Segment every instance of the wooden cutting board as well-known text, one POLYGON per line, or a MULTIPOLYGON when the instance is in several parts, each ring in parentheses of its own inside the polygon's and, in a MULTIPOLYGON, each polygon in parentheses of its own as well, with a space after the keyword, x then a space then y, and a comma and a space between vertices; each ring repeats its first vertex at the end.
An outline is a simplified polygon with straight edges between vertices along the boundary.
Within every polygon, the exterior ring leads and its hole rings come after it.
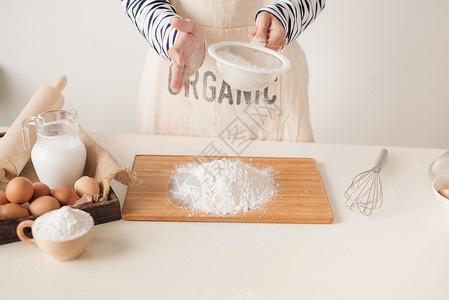
POLYGON ((273 167, 275 181, 279 186, 277 195, 266 207, 239 214, 226 216, 217 216, 193 211, 192 209, 179 206, 169 197, 169 190, 170 180, 178 166, 201 161, 209 161, 222 157, 199 156, 152 155, 136 155, 133 164, 133 168, 137 176, 137 183, 128 187, 122 212, 122 218, 126 220, 169 221, 191 221, 224 222, 291 223, 332 223, 333 216, 315 159, 311 158, 240 157, 231 159, 238 159, 259 168, 273 167))

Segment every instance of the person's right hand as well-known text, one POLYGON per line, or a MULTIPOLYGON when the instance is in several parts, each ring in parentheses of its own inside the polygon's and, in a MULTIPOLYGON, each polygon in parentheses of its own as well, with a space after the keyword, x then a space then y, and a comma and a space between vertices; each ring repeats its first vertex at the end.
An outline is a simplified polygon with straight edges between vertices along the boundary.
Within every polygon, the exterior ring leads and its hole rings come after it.
POLYGON ((168 51, 168 55, 174 63, 171 66, 171 79, 170 86, 173 92, 177 93, 184 87, 185 92, 188 90, 187 79, 194 74, 201 66, 204 60, 205 54, 205 41, 202 29, 198 24, 191 20, 186 19, 182 19, 178 17, 174 17, 169 20, 171 25, 178 30, 178 34, 175 43, 168 51))
POLYGON ((253 30, 249 33, 248 37, 250 42, 254 37, 257 42, 262 43, 266 43, 266 47, 276 51, 285 46, 286 46, 286 32, 281 22, 273 15, 264 11, 259 13, 256 19, 256 25, 253 30))

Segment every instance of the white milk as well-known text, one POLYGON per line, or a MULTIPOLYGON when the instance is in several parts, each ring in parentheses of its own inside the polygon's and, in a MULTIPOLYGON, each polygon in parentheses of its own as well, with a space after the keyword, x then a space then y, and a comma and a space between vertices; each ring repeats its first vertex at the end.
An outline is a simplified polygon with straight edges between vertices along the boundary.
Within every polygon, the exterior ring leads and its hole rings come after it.
POLYGON ((31 153, 32 162, 40 181, 48 185, 51 190, 60 185, 64 185, 73 186, 76 180, 82 177, 86 159, 86 149, 84 145, 77 136, 51 136, 49 137, 40 135, 34 146, 31 153))

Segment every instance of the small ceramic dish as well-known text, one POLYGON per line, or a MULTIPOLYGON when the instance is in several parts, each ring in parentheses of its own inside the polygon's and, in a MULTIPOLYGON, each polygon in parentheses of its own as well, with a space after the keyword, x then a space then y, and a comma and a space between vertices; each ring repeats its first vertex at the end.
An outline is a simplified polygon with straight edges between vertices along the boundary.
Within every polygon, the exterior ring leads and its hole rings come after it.
POLYGON ((443 174, 449 174, 449 151, 447 151, 444 153, 429 165, 428 171, 430 179, 432 180, 436 177, 443 174))
POLYGON ((432 188, 435 195, 437 201, 440 206, 445 212, 449 213, 449 199, 440 194, 438 191, 442 189, 449 189, 449 174, 444 174, 437 176, 432 182, 432 188))

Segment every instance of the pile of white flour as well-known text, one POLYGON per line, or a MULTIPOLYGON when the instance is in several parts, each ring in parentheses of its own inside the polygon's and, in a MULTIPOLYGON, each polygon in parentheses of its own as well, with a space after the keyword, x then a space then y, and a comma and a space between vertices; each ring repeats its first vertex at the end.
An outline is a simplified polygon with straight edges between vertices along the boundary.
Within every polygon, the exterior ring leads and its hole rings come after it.
POLYGON ((178 167, 175 174, 172 178, 172 187, 170 191, 173 198, 190 207, 197 211, 218 215, 235 214, 239 212, 244 212, 267 205, 272 198, 276 195, 276 185, 272 175, 272 169, 260 169, 244 163, 238 160, 221 159, 208 162, 196 163, 178 167))
POLYGON ((78 209, 74 209, 68 206, 63 206, 62 208, 48 212, 37 218, 33 225, 33 233, 34 233, 41 238, 52 241, 63 241, 75 239, 87 233, 94 225, 94 220, 90 214, 78 209))

